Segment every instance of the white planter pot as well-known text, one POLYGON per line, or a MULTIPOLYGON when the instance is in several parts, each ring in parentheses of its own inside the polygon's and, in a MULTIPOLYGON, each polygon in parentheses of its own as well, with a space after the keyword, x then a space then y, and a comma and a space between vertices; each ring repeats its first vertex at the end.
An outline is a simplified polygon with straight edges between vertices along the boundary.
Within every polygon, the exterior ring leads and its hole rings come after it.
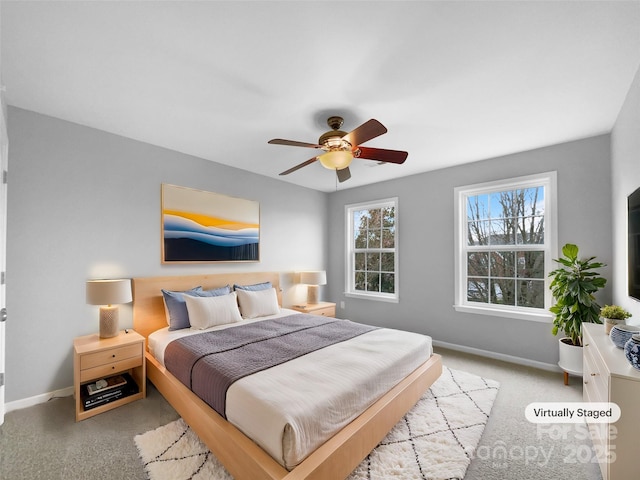
POLYGON ((609 335, 612 328, 616 325, 621 324, 625 324, 626 320, 625 319, 619 320, 621 319, 616 319, 602 318, 603 323, 605 331, 606 334, 609 335))
POLYGON ((567 337, 559 338, 559 360, 558 364, 563 371, 576 375, 582 375, 583 371, 583 348, 580 346, 575 346, 570 343, 562 342, 567 337))

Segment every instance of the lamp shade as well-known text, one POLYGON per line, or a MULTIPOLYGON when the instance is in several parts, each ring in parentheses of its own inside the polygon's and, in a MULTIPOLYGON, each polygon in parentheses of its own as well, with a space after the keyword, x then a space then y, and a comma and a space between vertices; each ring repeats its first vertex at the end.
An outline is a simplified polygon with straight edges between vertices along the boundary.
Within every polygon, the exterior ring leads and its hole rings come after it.
POLYGON ((317 304, 319 296, 318 295, 318 285, 326 285, 326 271, 308 271, 300 273, 300 283, 308 285, 307 302, 309 304, 317 304))
POLYGON ((93 305, 107 305, 128 303, 132 301, 131 283, 129 279, 113 279, 109 280, 90 280, 86 282, 86 303, 93 305))
POLYGON ((128 279, 115 279, 111 280, 91 280, 86 282, 86 303, 93 305, 100 305, 100 338, 106 338, 116 337, 119 333, 119 317, 118 304, 127 303, 132 302, 131 281, 128 279))
POLYGON ((310 285, 324 285, 327 283, 326 278, 326 271, 308 271, 306 272, 301 272, 300 277, 300 283, 310 285))
POLYGON ((330 151, 319 156, 320 163, 326 168, 332 170, 340 170, 345 168, 350 165, 353 158, 353 155, 351 151, 336 150, 334 151, 330 151))

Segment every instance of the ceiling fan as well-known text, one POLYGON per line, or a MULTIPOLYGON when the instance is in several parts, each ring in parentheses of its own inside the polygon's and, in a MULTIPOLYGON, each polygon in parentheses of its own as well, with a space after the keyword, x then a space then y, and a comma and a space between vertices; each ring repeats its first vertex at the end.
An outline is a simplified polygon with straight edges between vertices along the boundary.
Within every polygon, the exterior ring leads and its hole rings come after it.
POLYGON ((324 150, 324 152, 279 174, 287 175, 318 160, 324 167, 336 171, 338 182, 344 182, 351 177, 349 166, 353 158, 358 158, 377 161, 377 162, 403 164, 409 153, 402 151, 363 147, 362 144, 387 132, 386 128, 379 121, 372 119, 364 123, 349 133, 339 130, 343 123, 343 118, 338 116, 332 116, 328 118, 327 123, 332 130, 321 135, 317 144, 280 139, 272 139, 267 143, 272 144, 304 147, 324 150))

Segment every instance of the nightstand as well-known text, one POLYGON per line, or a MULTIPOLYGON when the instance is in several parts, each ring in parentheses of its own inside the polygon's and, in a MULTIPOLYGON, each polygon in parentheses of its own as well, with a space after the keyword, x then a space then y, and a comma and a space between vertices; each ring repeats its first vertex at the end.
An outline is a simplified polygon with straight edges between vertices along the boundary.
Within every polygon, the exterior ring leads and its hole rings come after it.
MULTIPOLYGON (((80 421, 142 398, 146 397, 146 367, 144 355, 145 341, 144 337, 132 330, 120 332, 118 336, 110 338, 101 338, 96 334, 80 337, 74 339, 74 385, 76 421, 80 421), (85 384, 94 383, 98 380, 127 372, 137 387, 133 386, 137 392, 130 395, 128 391, 121 394, 103 395, 104 403, 86 409, 83 400, 85 396, 85 384)), ((99 391, 96 396, 104 393, 99 391)))
POLYGON ((295 305, 291 306, 291 309, 304 313, 310 314, 319 315, 330 317, 335 317, 336 313, 336 304, 329 302, 320 302, 316 304, 305 304, 295 305))

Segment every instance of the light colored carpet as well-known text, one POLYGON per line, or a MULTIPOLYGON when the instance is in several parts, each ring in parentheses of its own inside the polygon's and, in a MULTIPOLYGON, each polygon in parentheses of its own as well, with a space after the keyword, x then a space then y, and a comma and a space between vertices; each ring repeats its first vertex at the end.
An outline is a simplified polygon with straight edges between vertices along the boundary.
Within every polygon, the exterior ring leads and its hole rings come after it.
MULTIPOLYGON (((396 478, 404 480, 419 479, 462 479, 480 440, 499 387, 498 382, 458 370, 445 368, 442 375, 416 405, 394 428, 350 476, 348 480, 378 480, 396 478)), ((150 480, 232 480, 232 478, 186 424, 180 419, 138 436, 134 440, 150 480)))

